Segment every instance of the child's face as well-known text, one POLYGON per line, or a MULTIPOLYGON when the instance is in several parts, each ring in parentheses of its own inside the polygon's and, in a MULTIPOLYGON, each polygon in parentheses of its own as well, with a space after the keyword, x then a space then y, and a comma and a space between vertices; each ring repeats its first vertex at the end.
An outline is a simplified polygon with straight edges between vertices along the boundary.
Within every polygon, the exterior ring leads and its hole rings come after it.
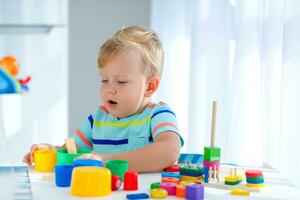
POLYGON ((146 103, 145 93, 147 89, 147 80, 146 76, 142 70, 142 59, 140 54, 137 50, 133 50, 127 54, 121 53, 117 55, 111 59, 100 69, 101 82, 101 97, 105 107, 108 109, 109 113, 115 117, 121 118, 129 116, 137 113, 142 111, 145 107, 146 103))

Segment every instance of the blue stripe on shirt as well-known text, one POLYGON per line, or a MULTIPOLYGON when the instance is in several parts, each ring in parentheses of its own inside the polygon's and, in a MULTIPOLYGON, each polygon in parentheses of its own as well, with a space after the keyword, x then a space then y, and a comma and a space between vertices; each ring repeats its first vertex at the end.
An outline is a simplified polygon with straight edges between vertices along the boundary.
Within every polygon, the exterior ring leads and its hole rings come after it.
POLYGON ((159 111, 154 113, 151 117, 151 119, 152 119, 157 115, 161 113, 170 113, 176 117, 175 113, 169 110, 161 110, 159 111))
POLYGON ((94 120, 91 114, 88 118, 88 121, 89 119, 91 129, 93 129, 93 122, 94 120))
POLYGON ((128 139, 117 140, 113 140, 99 139, 92 139, 92 143, 95 144, 102 144, 111 145, 115 145, 128 144, 128 139))

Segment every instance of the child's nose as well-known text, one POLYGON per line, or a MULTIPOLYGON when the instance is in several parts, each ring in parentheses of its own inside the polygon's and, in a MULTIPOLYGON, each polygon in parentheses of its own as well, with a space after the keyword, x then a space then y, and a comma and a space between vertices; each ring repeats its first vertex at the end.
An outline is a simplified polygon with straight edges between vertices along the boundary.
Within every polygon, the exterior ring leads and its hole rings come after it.
POLYGON ((109 94, 116 94, 117 91, 113 84, 110 84, 107 91, 108 91, 109 94))

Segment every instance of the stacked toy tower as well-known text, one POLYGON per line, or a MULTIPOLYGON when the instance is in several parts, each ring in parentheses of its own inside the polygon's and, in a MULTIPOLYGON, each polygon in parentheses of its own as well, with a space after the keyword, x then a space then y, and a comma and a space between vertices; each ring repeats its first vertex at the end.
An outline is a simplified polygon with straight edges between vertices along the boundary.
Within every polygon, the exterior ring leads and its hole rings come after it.
POLYGON ((211 132, 211 142, 209 147, 204 147, 204 162, 203 162, 205 178, 204 180, 206 183, 214 181, 218 181, 219 183, 219 174, 220 160, 221 152, 220 148, 215 146, 216 125, 216 123, 217 102, 213 101, 212 108, 212 113, 211 132))

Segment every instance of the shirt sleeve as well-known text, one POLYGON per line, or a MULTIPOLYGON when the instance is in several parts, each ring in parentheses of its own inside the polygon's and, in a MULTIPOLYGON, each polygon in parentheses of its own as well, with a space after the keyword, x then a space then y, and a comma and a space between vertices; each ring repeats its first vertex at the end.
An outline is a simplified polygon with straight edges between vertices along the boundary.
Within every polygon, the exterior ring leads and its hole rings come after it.
POLYGON ((82 149, 88 150, 92 150, 92 135, 93 123, 94 119, 92 115, 91 115, 86 119, 84 120, 76 131, 74 135, 73 136, 77 145, 78 146, 82 149))
POLYGON ((151 126, 151 131, 153 138, 155 138, 160 134, 166 131, 170 131, 173 132, 179 136, 181 142, 181 146, 185 145, 184 144, 184 141, 180 135, 180 133, 177 126, 177 119, 175 113, 166 105, 162 105, 164 106, 159 106, 159 108, 155 111, 151 117, 151 122, 150 120, 151 126))

